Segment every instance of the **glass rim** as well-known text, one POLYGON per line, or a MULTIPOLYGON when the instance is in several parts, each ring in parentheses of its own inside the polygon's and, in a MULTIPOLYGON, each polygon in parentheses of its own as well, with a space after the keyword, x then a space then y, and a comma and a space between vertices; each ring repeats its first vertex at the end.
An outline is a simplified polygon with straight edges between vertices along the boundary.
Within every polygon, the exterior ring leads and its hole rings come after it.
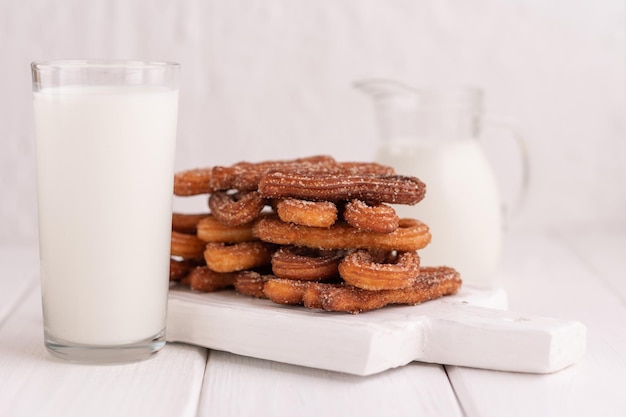
POLYGON ((54 69, 58 70, 65 69, 143 69, 176 68, 181 67, 179 63, 171 61, 155 61, 104 59, 86 59, 84 60, 58 60, 36 61, 31 62, 31 68, 34 70, 39 70, 54 69))

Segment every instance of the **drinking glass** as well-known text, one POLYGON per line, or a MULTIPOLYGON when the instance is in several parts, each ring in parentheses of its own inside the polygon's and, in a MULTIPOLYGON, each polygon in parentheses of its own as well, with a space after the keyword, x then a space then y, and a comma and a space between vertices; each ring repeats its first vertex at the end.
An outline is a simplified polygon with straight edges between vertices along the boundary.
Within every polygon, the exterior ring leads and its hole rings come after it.
POLYGON ((52 355, 75 362, 120 363, 148 358, 164 347, 167 303, 175 146, 177 125, 179 65, 175 63, 127 61, 82 61, 35 62, 31 64, 36 148, 40 265, 45 346, 52 355))

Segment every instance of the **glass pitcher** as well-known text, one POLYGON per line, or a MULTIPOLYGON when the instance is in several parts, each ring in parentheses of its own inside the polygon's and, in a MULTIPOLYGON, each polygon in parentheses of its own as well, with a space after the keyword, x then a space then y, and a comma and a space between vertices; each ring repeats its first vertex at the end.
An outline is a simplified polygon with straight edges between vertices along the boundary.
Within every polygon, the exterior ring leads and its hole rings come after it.
MULTIPOLYGON (((376 158, 377 162, 393 166, 398 174, 416 176, 427 184, 426 198, 414 206, 395 206, 400 217, 415 217, 430 226, 433 241, 420 254, 422 266, 448 265, 458 270, 465 283, 479 286, 492 287, 497 285, 496 275, 501 248, 503 229, 503 212, 498 183, 479 140, 483 120, 482 91, 473 87, 453 90, 429 90, 413 88, 391 80, 367 80, 356 83, 356 87, 374 99, 381 139, 376 158)), ((522 151, 524 171, 527 165, 522 151)))

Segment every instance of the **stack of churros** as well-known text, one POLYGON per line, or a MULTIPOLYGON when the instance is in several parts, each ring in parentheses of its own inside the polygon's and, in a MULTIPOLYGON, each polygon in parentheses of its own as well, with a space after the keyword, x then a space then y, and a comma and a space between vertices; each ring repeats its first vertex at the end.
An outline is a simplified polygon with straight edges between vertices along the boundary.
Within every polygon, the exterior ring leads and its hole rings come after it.
POLYGON ((258 162, 241 162, 233 165, 183 171, 175 175, 174 195, 183 197, 207 194, 209 211, 201 214, 173 213, 170 279, 197 291, 208 292, 231 288, 242 294, 267 299, 280 304, 300 305, 320 310, 356 313, 377 309, 390 304, 416 304, 456 292, 462 283, 458 272, 447 266, 427 267, 420 265, 419 251, 429 244, 431 236, 427 225, 415 219, 398 218, 393 205, 418 203, 425 197, 426 185, 416 178, 396 174, 393 168, 376 163, 340 162, 329 156, 314 156, 300 159, 258 162))

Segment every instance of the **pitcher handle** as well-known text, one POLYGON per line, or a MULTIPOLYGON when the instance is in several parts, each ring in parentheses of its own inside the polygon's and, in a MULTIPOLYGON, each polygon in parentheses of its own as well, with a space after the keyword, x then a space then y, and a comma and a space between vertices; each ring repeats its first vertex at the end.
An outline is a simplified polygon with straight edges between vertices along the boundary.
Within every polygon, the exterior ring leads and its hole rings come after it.
POLYGON ((507 130, 517 146, 519 153, 521 165, 521 184, 515 200, 510 210, 512 214, 516 214, 522 207, 527 198, 530 179, 530 168, 529 155, 527 143, 521 130, 513 120, 499 116, 487 114, 484 118, 485 126, 507 130))

